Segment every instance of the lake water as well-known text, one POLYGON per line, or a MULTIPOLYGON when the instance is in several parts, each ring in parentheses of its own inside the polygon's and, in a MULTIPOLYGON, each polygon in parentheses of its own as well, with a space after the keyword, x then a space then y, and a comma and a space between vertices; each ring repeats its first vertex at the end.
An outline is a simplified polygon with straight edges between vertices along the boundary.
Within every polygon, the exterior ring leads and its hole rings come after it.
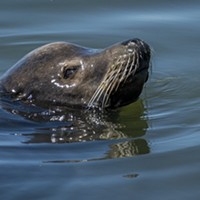
POLYGON ((0 8, 0 75, 27 53, 37 47, 50 42, 59 41, 66 41, 94 48, 104 48, 117 42, 136 37, 145 40, 151 47, 153 52, 152 63, 152 71, 148 82, 139 100, 130 105, 105 114, 99 119, 95 114, 89 114, 84 111, 72 111, 64 112, 43 111, 41 116, 29 114, 29 108, 25 108, 19 104, 10 105, 10 102, 1 102, 0 115, 0 197, 7 200, 16 199, 96 199, 106 199, 125 200, 131 199, 194 200, 199 199, 200 171, 200 84, 200 1, 195 0, 189 1, 180 0, 174 1, 143 0, 139 1, 132 0, 126 1, 112 0, 108 1, 52 0, 2 0, 0 8), (10 111, 6 108, 13 107, 10 111))

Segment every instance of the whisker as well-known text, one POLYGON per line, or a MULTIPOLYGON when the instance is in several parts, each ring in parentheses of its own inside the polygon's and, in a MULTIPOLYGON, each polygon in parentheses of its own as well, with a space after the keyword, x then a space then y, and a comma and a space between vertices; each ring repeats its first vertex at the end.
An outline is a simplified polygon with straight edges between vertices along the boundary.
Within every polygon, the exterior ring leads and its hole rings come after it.
POLYGON ((88 104, 89 107, 92 107, 94 103, 94 102, 98 102, 102 96, 103 92, 104 93, 102 103, 102 107, 104 107, 107 102, 106 97, 107 96, 108 96, 106 91, 108 91, 108 89, 116 77, 115 72, 116 74, 116 69, 118 68, 119 70, 118 71, 122 68, 117 65, 121 63, 120 58, 117 60, 117 64, 113 64, 109 69, 109 71, 105 74, 107 74, 103 79, 100 85, 97 89, 94 94, 90 100, 88 104))
POLYGON ((108 86, 107 84, 107 88, 105 88, 105 91, 102 103, 102 106, 105 106, 107 103, 112 92, 114 87, 115 87, 116 83, 117 83, 115 78, 116 78, 117 75, 115 75, 115 76, 112 80, 112 82, 109 82, 108 86))
POLYGON ((114 64, 110 66, 106 74, 102 80, 101 83, 96 90, 88 103, 88 108, 98 106, 100 103, 102 108, 109 106, 109 100, 112 94, 118 90, 121 84, 124 84, 128 78, 129 77, 134 75, 139 67, 139 60, 142 55, 140 51, 138 53, 137 49, 135 49, 131 51, 127 50, 127 51, 124 55, 119 57, 115 62, 114 64))

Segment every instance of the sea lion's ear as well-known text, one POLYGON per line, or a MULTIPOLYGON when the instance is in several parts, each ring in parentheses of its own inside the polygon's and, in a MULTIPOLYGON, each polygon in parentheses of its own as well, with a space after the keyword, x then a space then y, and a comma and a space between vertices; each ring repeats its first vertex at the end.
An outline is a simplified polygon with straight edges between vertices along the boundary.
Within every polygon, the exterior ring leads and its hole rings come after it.
POLYGON ((64 79, 67 79, 74 76, 78 70, 81 66, 79 65, 76 65, 72 66, 66 66, 62 68, 62 74, 64 79))

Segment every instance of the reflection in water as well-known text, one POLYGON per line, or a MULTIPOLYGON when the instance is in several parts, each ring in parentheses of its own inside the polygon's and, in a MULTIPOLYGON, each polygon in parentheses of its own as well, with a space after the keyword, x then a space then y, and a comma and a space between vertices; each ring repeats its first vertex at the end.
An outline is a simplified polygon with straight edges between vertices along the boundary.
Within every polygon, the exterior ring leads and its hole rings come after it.
POLYGON ((68 160, 48 161, 51 162, 81 162, 86 161, 107 159, 125 157, 131 157, 136 155, 149 153, 150 150, 147 141, 141 137, 145 135, 146 130, 148 126, 146 119, 144 116, 144 106, 141 100, 125 108, 113 111, 100 112, 96 110, 75 110, 65 109, 58 107, 47 110, 31 106, 25 105, 19 102, 14 103, 7 100, 6 102, 2 103, 2 107, 16 116, 22 116, 26 120, 33 122, 35 126, 33 131, 19 133, 19 135, 26 139, 22 143, 26 144, 47 143, 73 143, 84 142, 100 140, 105 141, 111 140, 108 151, 98 158, 92 159, 90 158, 82 160, 68 160))
POLYGON ((114 144, 110 146, 110 150, 111 149, 107 154, 107 157, 110 158, 128 157, 132 157, 132 156, 141 154, 145 154, 149 153, 149 149, 148 144, 145 139, 134 139, 136 140, 132 140, 119 143, 114 144))
POLYGON ((102 160, 109 159, 119 158, 128 157, 132 157, 141 154, 146 154, 150 152, 150 149, 147 142, 143 139, 135 139, 137 140, 133 140, 117 143, 113 144, 109 146, 111 148, 105 154, 107 155, 99 158, 98 158, 74 160, 58 160, 44 161, 44 163, 62 163, 81 162, 85 162, 102 160))

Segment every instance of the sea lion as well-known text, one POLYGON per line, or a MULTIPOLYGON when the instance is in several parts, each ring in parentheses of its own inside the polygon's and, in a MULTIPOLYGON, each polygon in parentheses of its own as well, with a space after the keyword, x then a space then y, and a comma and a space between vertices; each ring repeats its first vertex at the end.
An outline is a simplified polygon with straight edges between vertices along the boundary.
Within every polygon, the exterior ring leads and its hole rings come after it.
POLYGON ((137 100, 143 88, 144 83, 147 81, 150 62, 151 53, 149 45, 139 39, 132 39, 116 44, 104 49, 92 49, 69 43, 63 42, 56 42, 45 45, 34 50, 26 55, 4 74, 0 80, 0 86, 4 93, 8 94, 14 99, 41 106, 48 107, 53 105, 58 106, 62 106, 94 108, 114 108, 128 104, 137 100))

